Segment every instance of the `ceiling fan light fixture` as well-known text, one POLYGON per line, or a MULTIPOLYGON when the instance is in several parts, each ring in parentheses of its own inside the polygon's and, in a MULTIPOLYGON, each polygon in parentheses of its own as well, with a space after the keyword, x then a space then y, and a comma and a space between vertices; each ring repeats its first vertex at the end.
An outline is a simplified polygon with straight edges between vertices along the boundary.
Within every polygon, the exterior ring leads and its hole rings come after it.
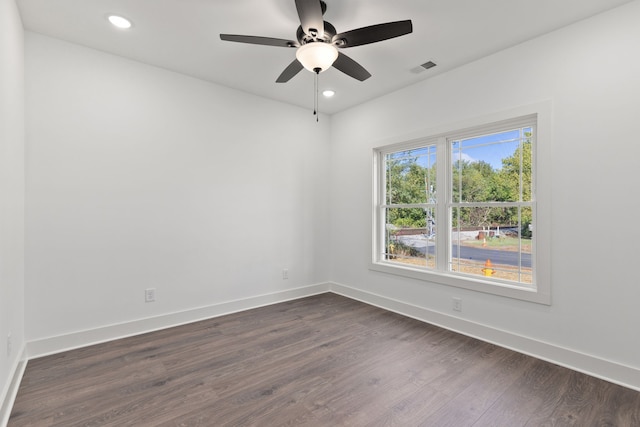
POLYGON ((326 70, 335 62, 338 57, 338 51, 336 47, 331 44, 323 42, 310 42, 299 47, 296 52, 296 58, 303 66, 303 67, 312 72, 321 72, 326 70))

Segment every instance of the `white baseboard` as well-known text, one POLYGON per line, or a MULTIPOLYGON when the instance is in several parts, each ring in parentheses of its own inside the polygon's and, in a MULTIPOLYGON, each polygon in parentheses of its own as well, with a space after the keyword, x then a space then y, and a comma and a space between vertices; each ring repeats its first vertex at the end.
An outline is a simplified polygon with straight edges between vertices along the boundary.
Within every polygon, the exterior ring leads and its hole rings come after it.
POLYGON ((487 342, 525 354, 635 390, 640 391, 640 369, 627 366, 559 346, 466 320, 386 297, 378 295, 336 283, 331 283, 330 288, 331 292, 431 324, 487 342))
POLYGON ((27 356, 31 359, 127 337, 194 322, 259 307, 328 292, 330 283, 323 283, 236 300, 174 313, 86 330, 58 336, 31 341, 27 343, 27 356))
POLYGON ((2 391, 2 395, 0 395, 0 426, 5 427, 7 426, 13 405, 27 364, 26 353, 26 347, 23 345, 20 351, 19 356, 14 363, 9 375, 8 382, 2 391))

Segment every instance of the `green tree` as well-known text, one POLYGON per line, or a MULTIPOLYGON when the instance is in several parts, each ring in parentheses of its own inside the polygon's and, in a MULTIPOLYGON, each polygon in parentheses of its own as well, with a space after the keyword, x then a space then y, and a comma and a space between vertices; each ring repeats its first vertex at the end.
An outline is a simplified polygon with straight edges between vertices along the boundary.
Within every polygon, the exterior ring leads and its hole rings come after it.
MULTIPOLYGON (((495 177, 496 173, 490 164, 484 161, 479 161, 471 162, 462 160, 458 160, 454 165, 452 176, 453 187, 452 196, 454 202, 488 202, 493 200, 492 196, 495 192, 495 177)), ((456 212, 454 216, 454 225, 467 226, 487 226, 491 224, 491 216, 492 208, 488 207, 475 207, 473 208, 463 208, 456 212)))
MULTIPOLYGON (((512 155, 503 159, 502 162, 503 167, 496 175, 495 179, 496 183, 494 196, 496 201, 531 201, 532 197, 532 144, 530 138, 531 134, 527 134, 527 139, 521 144, 516 149, 512 155)), ((518 224, 518 213, 517 209, 508 209, 504 217, 500 218, 495 218, 505 224, 518 224)), ((522 211, 522 223, 527 229, 532 220, 531 214, 529 210, 522 211)))
POLYGON ((499 201, 530 201, 532 192, 531 183, 532 185, 532 146, 531 142, 528 138, 516 149, 512 155, 503 159, 502 162, 503 166, 499 173, 500 181, 503 187, 502 199, 499 201), (520 176, 522 173, 522 187, 520 184, 520 176))
MULTIPOLYGON (((511 156, 502 159, 502 168, 496 171, 487 161, 476 161, 472 162, 461 160, 455 162, 452 169, 452 202, 479 202, 530 201, 532 192, 531 184, 532 168, 532 144, 528 133, 524 142, 517 147, 511 156)), ((435 202, 436 167, 425 167, 419 164, 417 154, 408 151, 394 154, 387 158, 387 204, 411 204, 435 202)), ((523 232, 527 230, 532 220, 530 209, 523 209, 520 214, 517 208, 477 207, 470 208, 464 207, 454 211, 453 226, 489 226, 517 224, 520 215, 523 232)), ((387 222, 399 228, 425 228, 431 212, 422 208, 389 208, 387 215, 387 222)))
MULTIPOLYGON (((418 158, 409 156, 408 153, 401 153, 395 158, 387 158, 387 204, 406 204, 429 203, 435 196, 435 167, 428 168, 418 164, 418 158)), ((387 222, 399 228, 422 228, 426 226, 429 213, 422 208, 392 208, 388 210, 387 222)))

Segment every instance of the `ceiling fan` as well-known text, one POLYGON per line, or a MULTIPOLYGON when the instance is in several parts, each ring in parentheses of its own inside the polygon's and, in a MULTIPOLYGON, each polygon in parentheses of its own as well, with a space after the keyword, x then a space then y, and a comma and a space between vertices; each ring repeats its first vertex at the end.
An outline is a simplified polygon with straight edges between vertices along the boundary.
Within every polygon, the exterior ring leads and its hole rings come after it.
POLYGON ((227 34, 220 34, 221 40, 262 45, 291 48, 296 48, 296 59, 288 65, 277 79, 276 83, 285 83, 295 76, 304 68, 317 74, 333 66, 340 71, 360 81, 368 79, 371 75, 366 69, 349 57, 337 50, 377 42, 412 33, 412 21, 408 20, 384 23, 338 33, 333 25, 323 20, 323 16, 327 9, 326 2, 319 0, 295 0, 296 7, 301 24, 298 28, 296 35, 297 41, 267 37, 227 34))

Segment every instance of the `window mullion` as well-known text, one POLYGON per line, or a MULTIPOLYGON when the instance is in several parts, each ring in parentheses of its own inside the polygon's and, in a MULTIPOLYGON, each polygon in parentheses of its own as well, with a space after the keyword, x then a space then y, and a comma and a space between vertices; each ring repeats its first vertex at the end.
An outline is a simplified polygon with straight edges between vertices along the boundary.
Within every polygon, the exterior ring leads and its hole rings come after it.
POLYGON ((437 165, 437 184, 436 201, 437 205, 436 210, 437 215, 436 232, 436 270, 443 272, 448 271, 448 266, 451 254, 450 250, 451 248, 451 222, 448 203, 451 192, 451 179, 450 174, 451 154, 446 137, 439 137, 437 143, 436 159, 437 165))
POLYGON ((373 256, 374 262, 378 262, 384 259, 386 232, 385 228, 386 216, 386 209, 383 205, 387 203, 386 197, 387 185, 387 166, 384 154, 378 153, 375 158, 375 162, 374 171, 377 171, 378 188, 374 195, 374 210, 373 214, 374 218, 373 222, 374 232, 373 256))

